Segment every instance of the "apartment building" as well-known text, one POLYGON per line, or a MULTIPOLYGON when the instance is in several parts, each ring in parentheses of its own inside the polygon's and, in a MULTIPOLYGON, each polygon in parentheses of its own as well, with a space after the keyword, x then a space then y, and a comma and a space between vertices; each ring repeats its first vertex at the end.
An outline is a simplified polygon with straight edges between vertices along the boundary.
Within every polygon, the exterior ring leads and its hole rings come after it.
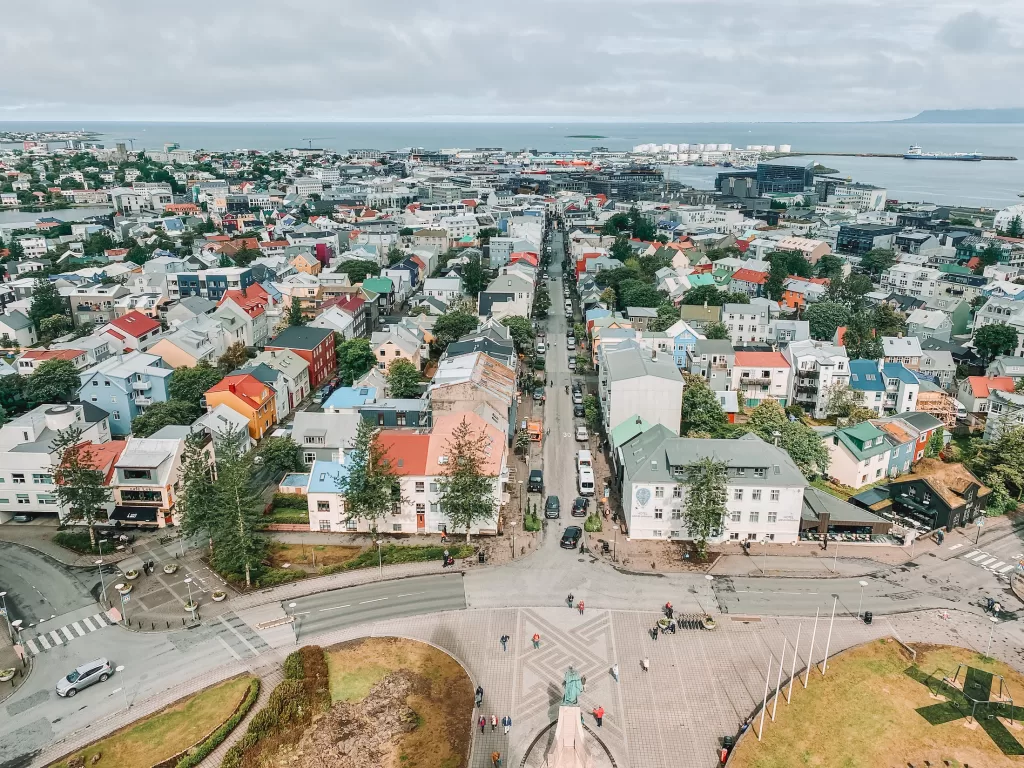
POLYGON ((849 359, 845 347, 822 341, 806 340, 792 342, 781 352, 791 367, 789 403, 800 406, 815 419, 825 419, 828 415, 828 399, 830 391, 848 384, 850 377, 849 359))

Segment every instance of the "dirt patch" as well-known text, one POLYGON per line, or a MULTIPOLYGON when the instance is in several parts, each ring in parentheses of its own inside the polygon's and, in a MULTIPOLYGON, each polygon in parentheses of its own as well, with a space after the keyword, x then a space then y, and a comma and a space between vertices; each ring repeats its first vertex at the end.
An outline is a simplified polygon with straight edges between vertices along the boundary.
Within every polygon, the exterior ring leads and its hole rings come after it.
POLYGON ((318 768, 375 765, 384 768, 465 768, 468 764, 473 695, 471 682, 462 667, 446 654, 426 644, 395 638, 367 638, 335 647, 327 651, 333 707, 311 730, 309 747, 289 763, 318 768), (323 729, 335 735, 326 741, 313 737, 312 733, 323 729))
POLYGON ((363 551, 365 547, 355 546, 310 544, 273 542, 268 549, 268 559, 272 567, 280 568, 287 564, 294 566, 301 566, 309 570, 316 568, 344 563, 354 559, 363 551))

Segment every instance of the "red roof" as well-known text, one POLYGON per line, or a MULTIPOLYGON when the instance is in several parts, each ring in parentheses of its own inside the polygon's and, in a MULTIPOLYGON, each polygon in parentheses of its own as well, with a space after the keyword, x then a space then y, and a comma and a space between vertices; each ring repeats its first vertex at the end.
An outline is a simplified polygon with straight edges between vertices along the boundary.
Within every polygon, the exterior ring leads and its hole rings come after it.
POLYGON ((252 407, 257 409, 270 399, 274 391, 267 385, 257 379, 253 375, 246 373, 227 376, 208 390, 207 393, 226 392, 231 392, 252 407))
POLYGON ((760 285, 765 283, 767 279, 767 274, 746 268, 741 268, 734 273, 732 279, 735 281, 742 281, 760 285))
POLYGON ((89 454, 91 468, 104 472, 104 484, 109 484, 113 477, 116 463, 127 446, 127 441, 116 440, 104 443, 85 442, 78 445, 79 451, 86 450, 89 454))
POLYGON ((260 243, 260 248, 284 248, 288 247, 289 243, 287 240, 272 240, 260 243))
POLYGON ((1014 392, 1014 382, 1012 378, 1008 376, 986 377, 988 376, 970 376, 968 379, 973 395, 980 398, 987 398, 992 389, 1007 392, 1014 392))
POLYGON ((737 240, 735 244, 736 248, 742 253, 745 253, 749 249, 750 243, 749 241, 741 240, 737 240))
POLYGON ((138 338, 152 331, 161 329, 160 323, 152 318, 138 311, 134 310, 122 316, 109 321, 108 325, 113 326, 128 335, 138 338))
POLYGON ((257 317, 265 311, 266 306, 270 303, 269 296, 264 288, 259 283, 253 283, 244 290, 228 290, 217 305, 220 306, 226 301, 230 300, 242 309, 251 317, 257 317))
POLYGON ((781 352, 763 352, 735 351, 735 358, 734 367, 790 368, 788 361, 781 352))
POLYGON ((712 272, 713 268, 713 263, 706 264, 701 264, 694 267, 693 272, 695 274, 699 274, 708 273, 712 272))
POLYGON ((44 361, 53 359, 57 359, 73 361, 86 353, 82 350, 72 349, 59 349, 55 350, 35 349, 25 350, 21 357, 32 360, 39 360, 44 361))
MULTIPOLYGON (((430 440, 430 435, 396 430, 384 430, 379 433, 378 440, 381 447, 386 450, 386 458, 389 462, 391 470, 398 475, 427 475, 427 458, 430 440)), ((430 474, 437 474, 432 468, 430 474)))

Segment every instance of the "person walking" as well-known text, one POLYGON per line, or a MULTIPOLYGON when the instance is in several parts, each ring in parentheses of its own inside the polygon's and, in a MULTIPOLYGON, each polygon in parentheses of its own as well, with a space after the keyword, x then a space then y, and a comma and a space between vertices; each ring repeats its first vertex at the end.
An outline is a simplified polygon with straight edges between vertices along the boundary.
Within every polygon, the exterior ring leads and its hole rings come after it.
POLYGON ((575 599, 573 594, 569 593, 566 599, 568 606, 568 607, 572 608, 573 607, 574 599, 575 599))
POLYGON ((539 649, 540 645, 540 637, 539 633, 535 633, 532 637, 533 649, 539 649))
POLYGON ((484 692, 481 686, 478 686, 475 692, 476 704, 477 707, 481 706, 484 696, 484 692))
POLYGON ((644 657, 641 661, 641 665, 644 672, 649 672, 650 668, 650 663, 648 657, 644 657))
POLYGON ((512 725, 512 719, 509 715, 505 715, 502 719, 501 723, 503 727, 504 733, 507 736, 509 732, 512 725))
POLYGON ((493 733, 497 726, 498 722, 496 715, 492 714, 490 717, 491 730, 493 733))
POLYGON ((611 672, 612 676, 616 683, 620 682, 619 681, 619 668, 617 663, 612 665, 611 672))
POLYGON ((478 721, 479 726, 481 734, 485 733, 486 720, 485 716, 481 715, 478 721))
POLYGON ((501 764, 501 755, 499 751, 494 751, 491 755, 492 768, 500 768, 501 764))
POLYGON ((500 638, 500 642, 504 652, 507 652, 507 645, 509 638, 508 634, 503 634, 500 638))
POLYGON ((582 691, 585 692, 586 690, 586 685, 587 679, 585 675, 581 677, 581 681, 582 691))
POLYGON ((602 706, 599 706, 592 711, 595 717, 598 727, 602 727, 603 719, 605 712, 602 706))
POLYGON ((578 604, 578 609, 581 616, 584 614, 584 601, 580 600, 578 604))

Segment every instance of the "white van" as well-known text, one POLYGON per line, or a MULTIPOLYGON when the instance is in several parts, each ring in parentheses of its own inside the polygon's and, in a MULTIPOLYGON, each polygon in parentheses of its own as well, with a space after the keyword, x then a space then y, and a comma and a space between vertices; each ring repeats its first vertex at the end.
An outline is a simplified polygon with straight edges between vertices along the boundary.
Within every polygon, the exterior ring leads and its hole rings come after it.
POLYGON ((585 497, 590 496, 594 496, 596 492, 594 474, 592 469, 583 467, 579 469, 578 484, 579 494, 585 497))
POLYGON ((570 312, 572 309, 572 303, 570 299, 566 298, 564 302, 564 307, 567 312, 570 312))
POLYGON ((576 453, 577 468, 578 472, 584 468, 592 470, 593 466, 592 456, 590 450, 581 450, 576 453))

